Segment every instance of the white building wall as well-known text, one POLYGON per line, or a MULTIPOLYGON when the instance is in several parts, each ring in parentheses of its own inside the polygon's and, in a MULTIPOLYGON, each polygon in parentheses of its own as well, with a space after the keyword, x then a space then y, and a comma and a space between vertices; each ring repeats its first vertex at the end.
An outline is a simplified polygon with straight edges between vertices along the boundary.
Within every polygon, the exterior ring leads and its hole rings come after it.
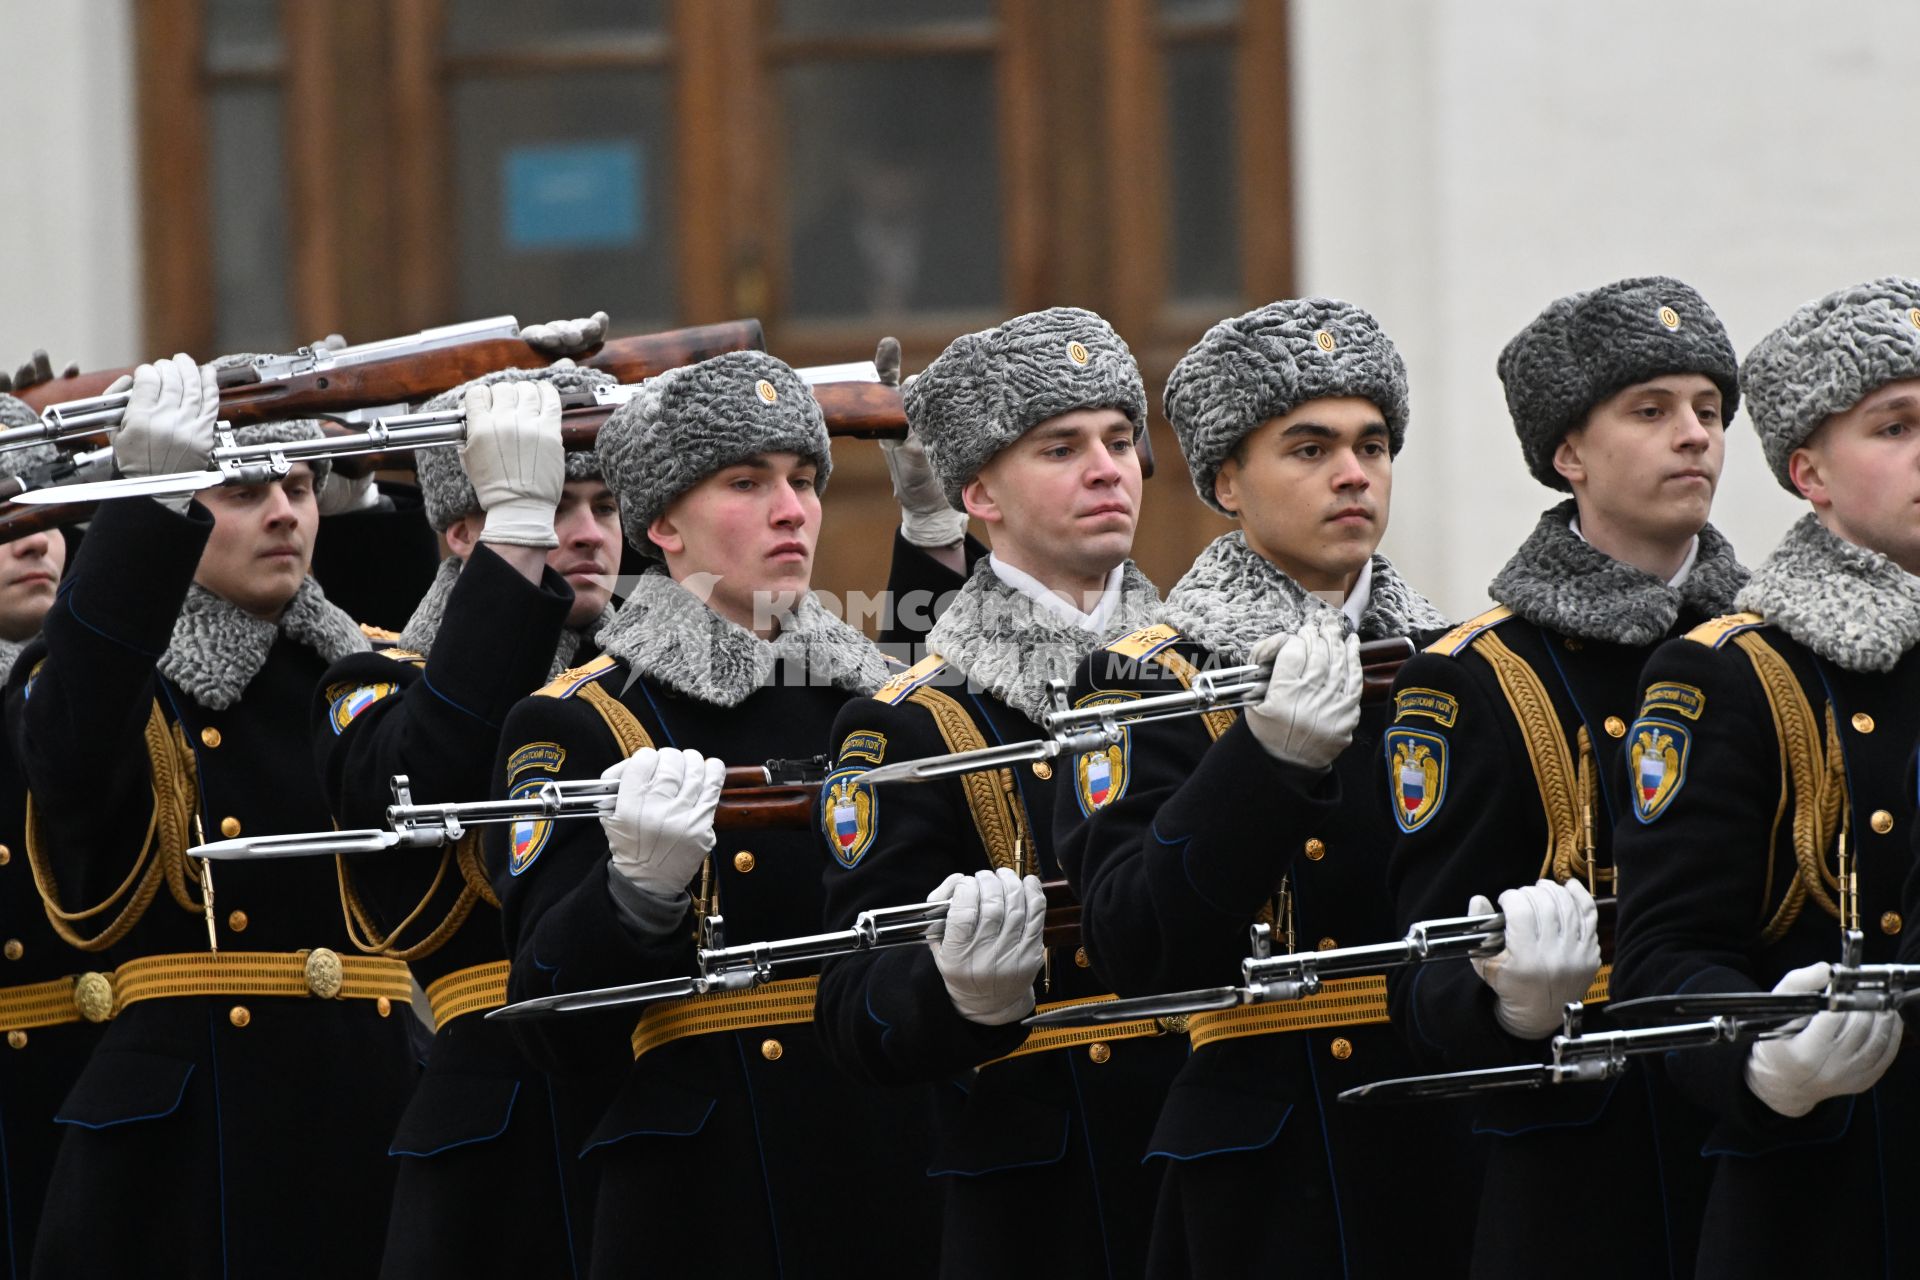
MULTIPOLYGON (((1374 311, 1408 358, 1414 417, 1399 471, 1387 552, 1453 616, 1485 607, 1484 587, 1555 495, 1532 480, 1523 466, 1493 366, 1501 346, 1551 298, 1632 274, 1672 274, 1694 285, 1720 313, 1741 356, 1804 299, 1886 273, 1920 274, 1920 166, 1913 162, 1911 51, 1920 47, 1920 5, 1880 0, 1838 6, 1808 0, 1612 0, 1602 5, 1521 0, 1293 0, 1299 287, 1348 298, 1374 311)), ((1759 561, 1802 507, 1772 481, 1743 412, 1733 425, 1715 519, 1749 564, 1759 561)))
POLYGON ((9 373, 40 346, 59 364, 78 360, 86 369, 124 365, 146 355, 140 342, 138 182, 135 160, 131 0, 0 0, 0 119, 7 122, 0 144, 7 180, 0 204, 0 363, 9 373))

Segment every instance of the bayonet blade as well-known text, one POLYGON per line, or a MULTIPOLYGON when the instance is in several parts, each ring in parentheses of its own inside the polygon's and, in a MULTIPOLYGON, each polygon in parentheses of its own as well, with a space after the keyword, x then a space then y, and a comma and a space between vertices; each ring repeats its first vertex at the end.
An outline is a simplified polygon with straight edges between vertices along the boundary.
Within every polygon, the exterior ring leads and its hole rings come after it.
POLYGON ((358 829, 321 833, 297 833, 227 839, 188 848, 187 853, 198 858, 223 861, 245 861, 380 852, 412 843, 399 833, 382 829, 358 829))
POLYGON ((1230 1009, 1246 1002, 1247 993, 1244 988, 1229 986, 1171 994, 1082 1003, 1035 1014, 1024 1020, 1023 1025, 1033 1028, 1068 1028, 1094 1026, 1230 1009))
POLYGON ((1538 1090, 1553 1084, 1553 1069, 1547 1064, 1525 1064, 1516 1066, 1383 1080, 1345 1090, 1337 1096, 1341 1102, 1365 1104, 1387 1104, 1467 1096, 1495 1092, 1538 1090))
POLYGON ((696 977, 680 977, 622 986, 533 998, 490 1011, 484 1016, 489 1020, 506 1021, 635 1005, 699 995, 710 989, 707 983, 696 977))
POLYGON ((857 781, 868 786, 891 782, 920 782, 1050 758, 1058 753, 1058 744, 1049 739, 1025 742, 898 761, 866 771, 858 776, 857 781))
POLYGON ((1725 1016, 1745 1021, 1795 1018, 1819 1013, 1830 1006, 1827 992, 1757 992, 1712 992, 1652 996, 1608 1004, 1608 1016, 1621 1025, 1639 1027, 1699 1021, 1725 1016))
POLYGON ((173 496, 196 493, 222 484, 226 478, 217 469, 209 471, 145 477, 125 477, 118 479, 39 488, 18 495, 13 501, 27 505, 48 505, 99 502, 113 499, 144 496, 173 496))

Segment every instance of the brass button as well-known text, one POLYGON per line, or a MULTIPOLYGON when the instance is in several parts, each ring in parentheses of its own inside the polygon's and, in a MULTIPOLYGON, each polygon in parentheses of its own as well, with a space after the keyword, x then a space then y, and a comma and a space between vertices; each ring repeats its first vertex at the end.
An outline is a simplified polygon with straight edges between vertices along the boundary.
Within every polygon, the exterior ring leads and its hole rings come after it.
POLYGON ((754 870, 756 863, 755 857, 751 852, 743 850, 735 853, 733 860, 733 865, 736 871, 743 873, 748 873, 754 870))
POLYGON ((1078 946, 1074 952, 1073 959, 1075 966, 1084 969, 1090 967, 1090 958, 1084 946, 1078 946))
POLYGON ((1088 1055, 1091 1061, 1096 1064, 1104 1064, 1110 1060, 1112 1052, 1109 1046, 1103 1042, 1096 1042, 1089 1046, 1088 1055))
POLYGON ((95 971, 81 973, 76 980, 74 995, 75 1004, 82 1017, 88 1022, 97 1024, 107 1020, 112 1016, 114 997, 111 980, 107 974, 95 971))
POLYGON ((392 1009, 392 1003, 390 998, 383 996, 376 999, 376 1011, 381 1018, 386 1018, 390 1016, 392 1009))
POLYGON ((229 929, 235 932, 245 931, 249 923, 249 918, 245 912, 240 910, 233 910, 229 915, 227 921, 229 929))
POLYGON ((11 859, 11 852, 9 848, 3 844, 0 844, 0 866, 4 866, 10 863, 11 859))
POLYGON ((8 939, 0 949, 0 954, 3 954, 8 961, 18 961, 24 955, 24 945, 17 939, 8 939))
POLYGON ((779 1060, 784 1055, 784 1047, 778 1039, 768 1038, 761 1043, 760 1051, 764 1059, 770 1062, 779 1060))
POLYGON ((1052 776, 1053 770, 1051 763, 1044 760, 1032 762, 1032 772, 1037 778, 1043 781, 1049 780, 1052 776))
POLYGON ((217 728, 209 726, 202 729, 200 737, 204 745, 209 748, 216 748, 220 746, 222 741, 222 735, 217 728))
POLYGON ((1899 934, 1903 926, 1903 920, 1899 912, 1887 911, 1880 919, 1880 926, 1883 933, 1890 936, 1899 934))
POLYGON ((251 1018, 249 1010, 244 1005, 235 1005, 229 1011, 229 1022, 236 1028, 244 1028, 249 1025, 251 1018))
POLYGON ((28 1042, 27 1032, 23 1030, 12 1030, 7 1033, 7 1041, 10 1047, 16 1050, 23 1049, 28 1042))
POLYGON ((225 838, 234 838, 239 836, 242 828, 239 820, 231 815, 221 819, 220 830, 225 838))
POLYGON ((1311 861, 1318 861, 1324 858, 1326 851, 1326 847, 1323 841, 1317 838, 1310 838, 1305 842, 1304 849, 1305 856, 1311 861))
POLYGON ((1564 647, 1570 651, 1580 651, 1583 647, 1581 640, 1574 637, 1566 637, 1563 641, 1564 647))
POLYGON ((1873 831, 1879 834, 1888 834, 1894 826, 1894 819, 1890 812, 1883 810, 1875 810, 1870 818, 1870 824, 1873 831))
POLYGON ((1336 948, 1338 944, 1332 937, 1322 937, 1316 945, 1316 949, 1322 951, 1330 950, 1336 948))
POLYGON ((340 956, 329 948, 321 947, 308 951, 304 965, 304 977, 310 993, 321 999, 331 999, 338 994, 344 984, 344 968, 340 956))
POLYGON ((1608 716, 1604 722, 1605 731, 1612 737, 1620 738, 1625 735, 1627 726, 1621 718, 1616 716, 1608 716))
POLYGON ((1330 1043, 1330 1052, 1336 1060, 1345 1061, 1353 1055, 1353 1045, 1346 1037, 1337 1037, 1330 1043))
POLYGON ((1871 715, 1863 712, 1857 712, 1851 718, 1852 727, 1861 734, 1871 734, 1875 727, 1875 721, 1871 715))

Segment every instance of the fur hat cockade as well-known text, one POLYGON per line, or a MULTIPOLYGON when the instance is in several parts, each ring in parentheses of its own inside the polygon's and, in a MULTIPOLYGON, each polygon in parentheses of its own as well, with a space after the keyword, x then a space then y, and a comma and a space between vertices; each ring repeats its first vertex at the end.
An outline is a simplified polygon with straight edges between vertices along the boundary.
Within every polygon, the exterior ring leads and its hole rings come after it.
POLYGON ((1668 277, 1652 276, 1626 279, 1553 301, 1505 346, 1496 366, 1530 473, 1546 486, 1571 492, 1571 485, 1552 466, 1558 444, 1597 404, 1635 384, 1670 374, 1697 373, 1708 377, 1722 392, 1722 422, 1731 422, 1740 400, 1738 361, 1722 323, 1700 295, 1688 285, 1668 277))
POLYGON ((646 531, 675 498, 718 470, 764 453, 795 452, 817 466, 816 491, 824 491, 831 469, 830 443, 822 411, 810 390, 789 365, 760 351, 730 352, 662 374, 612 415, 601 429, 596 448, 602 475, 620 502, 623 528, 630 544, 656 559, 660 553, 646 531))
POLYGON ((1056 307, 1015 317, 998 326, 959 337, 903 391, 907 419, 924 444, 929 464, 954 510, 965 510, 961 491, 995 455, 1042 421, 1076 410, 1113 408, 1132 420, 1136 441, 1147 426, 1145 387, 1129 347, 1101 316, 1080 308, 1056 307))
MULTIPOLYGON (((461 517, 480 513, 479 499, 460 459, 458 448, 421 449, 415 453, 416 476, 429 524, 442 534, 461 517)), ((568 360, 543 369, 508 369, 486 374, 429 400, 422 407, 422 412, 461 408, 467 389, 502 382, 551 381, 562 396, 617 384, 618 378, 599 370, 576 367, 568 360)), ((565 457, 567 481, 601 478, 600 464, 595 450, 567 450, 565 457)))
POLYGON ((1198 495, 1211 507, 1228 515, 1213 492, 1216 473, 1242 440, 1264 422, 1285 415, 1310 400, 1356 396, 1372 401, 1387 421, 1390 453, 1397 454, 1403 444, 1408 420, 1408 389, 1405 365, 1397 349, 1368 312, 1343 301, 1319 297, 1278 301, 1212 326, 1172 369, 1162 404, 1178 438, 1198 495))
POLYGON ((1832 293, 1798 308, 1784 324, 1754 345, 1742 369, 1751 415, 1769 465, 1782 487, 1800 497, 1787 472, 1788 458, 1829 416, 1849 409, 1878 387, 1901 379, 1920 378, 1920 279, 1887 276, 1832 293))

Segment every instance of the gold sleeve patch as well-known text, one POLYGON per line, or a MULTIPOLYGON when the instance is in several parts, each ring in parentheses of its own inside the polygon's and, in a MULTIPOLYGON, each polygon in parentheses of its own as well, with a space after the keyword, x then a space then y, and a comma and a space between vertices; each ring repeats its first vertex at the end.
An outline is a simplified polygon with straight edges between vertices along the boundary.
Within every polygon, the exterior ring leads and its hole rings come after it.
POLYGON ((557 776, 566 758, 567 751, 554 742, 540 741, 527 744, 516 749, 509 757, 506 768, 507 779, 510 787, 520 773, 536 770, 557 776))
POLYGON ((855 731, 847 735, 840 748, 838 759, 844 761, 855 759, 865 760, 874 765, 883 763, 888 738, 883 734, 871 731, 855 731))
POLYGON ((837 863, 848 869, 854 868, 871 845, 876 831, 878 798, 875 788, 859 782, 865 770, 861 765, 834 769, 824 784, 820 816, 825 837, 837 863))
POLYGON ((1690 720, 1697 721, 1705 709, 1705 695, 1698 687, 1678 682, 1658 682, 1648 687, 1643 698, 1642 715, 1647 715, 1658 709, 1670 710, 1690 720))
POLYGON ((339 684, 328 687, 325 695, 329 703, 329 720, 336 735, 341 734, 355 718, 377 703, 398 691, 398 686, 390 681, 368 684, 339 684))
MULTIPOLYGON (((1076 798, 1083 816, 1089 816, 1123 797, 1130 779, 1131 731, 1122 725, 1119 743, 1076 755, 1073 765, 1076 798)), ((1102 691, 1085 695, 1075 703, 1076 709, 1112 705, 1135 700, 1141 695, 1134 692, 1102 691)))
POLYGON ((1459 706, 1457 699, 1441 691, 1425 688, 1410 687, 1394 694, 1394 718, 1397 722, 1413 716, 1425 716, 1435 721, 1445 728, 1452 728, 1457 721, 1459 706))

